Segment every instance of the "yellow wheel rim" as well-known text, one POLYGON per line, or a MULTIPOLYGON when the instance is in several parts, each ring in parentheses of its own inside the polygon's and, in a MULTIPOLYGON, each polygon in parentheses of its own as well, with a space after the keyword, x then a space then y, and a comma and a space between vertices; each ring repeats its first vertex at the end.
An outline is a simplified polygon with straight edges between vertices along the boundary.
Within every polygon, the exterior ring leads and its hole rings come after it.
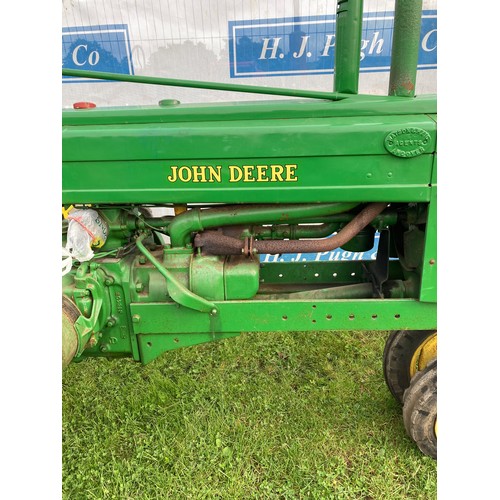
POLYGON ((418 348, 415 351, 412 357, 410 365, 410 377, 413 377, 417 371, 423 370, 429 362, 437 357, 437 332, 436 332, 422 342, 418 348))

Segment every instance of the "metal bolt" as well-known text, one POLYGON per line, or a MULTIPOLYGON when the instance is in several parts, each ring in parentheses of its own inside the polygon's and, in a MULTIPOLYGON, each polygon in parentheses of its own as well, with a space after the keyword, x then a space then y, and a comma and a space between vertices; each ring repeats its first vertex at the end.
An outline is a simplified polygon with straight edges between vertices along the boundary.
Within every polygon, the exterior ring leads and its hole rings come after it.
POLYGON ((141 264, 145 264, 147 260, 146 257, 141 255, 139 258, 139 263, 141 264))
POLYGON ((101 352, 105 352, 109 351, 110 348, 108 344, 104 344, 100 346, 100 350, 101 352))
POLYGON ((109 286, 113 284, 114 283, 114 279, 111 277, 107 277, 104 282, 106 286, 109 286))
POLYGON ((87 343, 86 347, 89 348, 91 348, 95 346, 97 342, 97 340, 93 337, 91 337, 87 343))
POLYGON ((137 292, 142 292, 144 289, 144 284, 141 282, 137 282, 135 288, 137 292))
POLYGON ((116 319, 112 317, 109 317, 107 323, 107 327, 111 327, 115 325, 116 323, 116 319))
POLYGON ((132 316, 132 320, 135 324, 136 323, 140 322, 140 315, 136 314, 132 316))
POLYGON ((435 263, 435 259, 431 259, 429 262, 430 265, 434 265, 435 263))
POLYGON ((218 311, 216 308, 215 308, 211 310, 210 314, 213 316, 217 315, 218 311))

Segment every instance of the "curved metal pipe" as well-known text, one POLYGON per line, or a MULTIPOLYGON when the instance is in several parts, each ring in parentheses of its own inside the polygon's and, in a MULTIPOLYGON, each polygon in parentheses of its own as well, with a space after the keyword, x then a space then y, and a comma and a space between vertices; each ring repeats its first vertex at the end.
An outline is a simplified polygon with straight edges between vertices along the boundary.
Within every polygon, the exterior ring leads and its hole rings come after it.
POLYGON ((309 205, 299 204, 245 205, 226 206, 207 210, 193 209, 185 212, 174 218, 169 228, 172 247, 185 247, 190 241, 191 233, 217 227, 246 224, 265 224, 299 222, 308 222, 310 218, 332 215, 348 211, 360 204, 358 203, 330 203, 328 204, 313 204, 309 205))
MULTIPOLYGON (((358 214, 340 231, 335 235, 329 238, 314 240, 277 240, 253 241, 251 250, 256 253, 272 254, 295 253, 327 252, 343 246, 359 233, 363 229, 375 219, 389 204, 376 202, 368 205, 358 214)), ((195 246, 201 247, 210 254, 221 255, 241 255, 244 251, 246 243, 238 239, 226 236, 214 231, 210 231, 202 234, 198 234, 195 239, 195 246)))

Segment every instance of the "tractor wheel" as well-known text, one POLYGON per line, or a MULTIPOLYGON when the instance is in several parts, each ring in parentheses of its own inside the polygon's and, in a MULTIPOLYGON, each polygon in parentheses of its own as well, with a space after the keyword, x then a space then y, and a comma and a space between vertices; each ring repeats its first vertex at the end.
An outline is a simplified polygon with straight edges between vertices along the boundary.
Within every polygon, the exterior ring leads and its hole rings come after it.
POLYGON ((81 314, 76 305, 67 297, 63 295, 62 298, 62 364, 63 370, 72 361, 78 349, 78 335, 74 325, 81 314))
POLYGON ((418 372, 412 379, 408 388, 404 393, 403 404, 403 419, 406 431, 415 442, 422 453, 435 459, 437 458, 437 358, 428 364, 423 370, 418 372))
POLYGON ((417 371, 421 370, 433 359, 437 357, 437 332, 430 330, 399 330, 392 333, 387 340, 384 351, 383 360, 384 376, 388 387, 390 391, 397 400, 402 404, 404 391, 409 387, 411 378, 415 375, 417 371))

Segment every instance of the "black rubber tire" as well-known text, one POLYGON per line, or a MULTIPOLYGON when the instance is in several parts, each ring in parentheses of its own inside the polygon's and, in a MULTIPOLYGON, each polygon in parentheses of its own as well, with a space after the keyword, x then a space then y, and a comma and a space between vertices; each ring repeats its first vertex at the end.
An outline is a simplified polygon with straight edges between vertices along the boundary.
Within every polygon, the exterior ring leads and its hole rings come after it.
POLYGON ((417 445, 420 450, 426 455, 431 457, 437 460, 437 437, 435 431, 435 424, 437 420, 437 358, 428 364, 423 370, 418 372, 412 379, 410 385, 404 394, 403 403, 403 420, 406 432, 417 445))
POLYGON ((427 338, 436 333, 434 330, 399 330, 391 333, 386 342, 383 355, 383 366, 385 381, 390 391, 398 402, 403 403, 403 397, 404 391, 410 386, 410 366, 413 355, 418 348, 427 338))
POLYGON ((77 307, 67 296, 63 295, 62 298, 62 368, 64 369, 73 359, 78 349, 78 334, 74 326, 81 313, 77 307))

